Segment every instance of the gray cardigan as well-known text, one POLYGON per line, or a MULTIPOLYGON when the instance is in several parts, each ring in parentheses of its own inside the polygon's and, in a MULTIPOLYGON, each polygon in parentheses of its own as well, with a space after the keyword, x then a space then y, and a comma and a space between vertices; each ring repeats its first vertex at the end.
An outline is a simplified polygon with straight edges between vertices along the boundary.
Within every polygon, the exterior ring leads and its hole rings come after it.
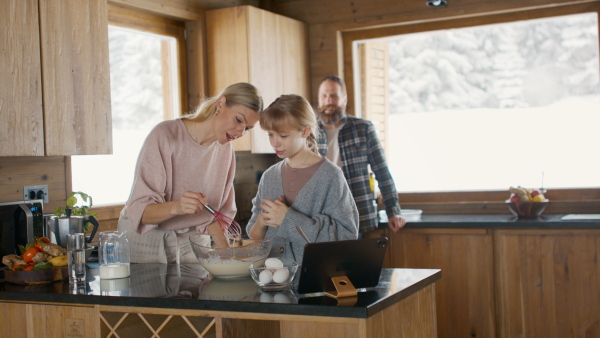
MULTIPOLYGON (((306 184, 298 193, 294 203, 289 208, 280 227, 279 228, 269 227, 264 237, 274 239, 272 252, 278 253, 280 245, 286 247, 281 257, 293 259, 301 264, 306 242, 295 227, 300 226, 304 233, 311 242, 322 242, 357 239, 359 219, 358 211, 345 178, 340 168, 326 159, 306 184)), ((280 161, 265 171, 260 181, 257 194, 253 200, 252 216, 247 226, 248 233, 255 224, 257 218, 261 211, 260 206, 262 199, 277 200, 279 195, 284 195, 282 180, 282 166, 285 161, 280 161)))

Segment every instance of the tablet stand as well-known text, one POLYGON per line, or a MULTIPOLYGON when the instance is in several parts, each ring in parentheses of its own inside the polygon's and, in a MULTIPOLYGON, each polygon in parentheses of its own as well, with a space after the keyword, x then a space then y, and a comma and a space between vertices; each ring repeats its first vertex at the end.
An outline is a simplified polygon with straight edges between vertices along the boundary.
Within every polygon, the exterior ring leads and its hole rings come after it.
POLYGON ((338 276, 336 277, 332 277, 331 279, 336 290, 331 292, 325 290, 325 295, 334 298, 354 297, 358 295, 356 289, 349 279, 345 276, 338 276))

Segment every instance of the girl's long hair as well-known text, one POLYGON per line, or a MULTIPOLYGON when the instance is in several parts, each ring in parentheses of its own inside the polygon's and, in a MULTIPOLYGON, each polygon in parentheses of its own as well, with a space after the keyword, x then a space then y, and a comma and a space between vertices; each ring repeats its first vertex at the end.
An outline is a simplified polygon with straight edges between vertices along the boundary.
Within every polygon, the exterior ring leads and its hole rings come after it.
POLYGON ((291 94, 289 95, 283 95, 278 98, 266 109, 260 114, 260 125, 263 130, 270 131, 284 132, 289 128, 293 128, 301 131, 310 126, 310 133, 306 139, 309 149, 313 152, 319 155, 316 138, 317 124, 316 113, 306 99, 299 95, 291 94))

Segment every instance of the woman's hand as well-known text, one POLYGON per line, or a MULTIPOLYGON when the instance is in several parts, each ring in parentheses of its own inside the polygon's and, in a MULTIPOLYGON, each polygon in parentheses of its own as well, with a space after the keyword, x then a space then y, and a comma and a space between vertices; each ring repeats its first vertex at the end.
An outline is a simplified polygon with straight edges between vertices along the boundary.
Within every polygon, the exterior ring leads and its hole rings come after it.
POLYGON ((271 201, 272 200, 264 199, 263 198, 262 203, 260 206, 263 211, 259 217, 262 216, 264 221, 267 226, 275 227, 279 227, 282 223, 289 208, 284 201, 283 196, 279 196, 279 199, 271 201))
POLYGON ((205 209, 204 207, 207 203, 206 199, 205 201, 206 195, 203 193, 198 193, 187 191, 182 196, 179 200, 176 200, 173 206, 173 215, 179 215, 194 214, 201 211, 205 209))
POLYGON ((141 222, 144 224, 158 224, 179 215, 192 214, 202 211, 204 209, 204 205, 207 203, 205 199, 206 195, 202 193, 197 193, 188 191, 178 200, 162 203, 151 204, 147 205, 143 213, 141 222))

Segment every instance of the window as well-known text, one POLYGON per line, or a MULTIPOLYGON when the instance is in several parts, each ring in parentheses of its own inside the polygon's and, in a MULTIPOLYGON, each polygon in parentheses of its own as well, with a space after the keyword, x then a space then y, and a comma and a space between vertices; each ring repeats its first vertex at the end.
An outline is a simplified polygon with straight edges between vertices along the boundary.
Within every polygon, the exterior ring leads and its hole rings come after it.
POLYGON ((595 131, 600 124, 600 79, 598 43, 598 12, 581 13, 576 9, 568 15, 558 15, 572 10, 555 9, 552 17, 544 17, 550 12, 541 12, 537 20, 532 13, 493 16, 479 19, 480 26, 460 20, 421 26, 422 30, 414 27, 345 34, 344 43, 353 43, 354 66, 353 74, 344 73, 357 95, 353 99, 356 107, 363 107, 355 113, 369 119, 369 100, 373 86, 372 80, 378 73, 365 71, 361 57, 373 58, 377 53, 360 53, 363 46, 386 44, 384 50, 390 60, 387 66, 388 116, 379 123, 387 148, 387 156, 399 193, 424 193, 430 196, 430 201, 458 201, 468 195, 450 193, 507 191, 508 187, 518 185, 551 189, 587 189, 600 187, 600 162, 595 154, 600 143, 600 135, 595 131), (390 34, 394 31, 407 34, 390 34))
POLYGON ((117 204, 124 203, 129 196, 133 181, 135 166, 140 149, 146 137, 153 127, 162 121, 179 116, 182 109, 179 66, 181 51, 179 40, 183 40, 183 29, 177 29, 178 35, 167 32, 155 32, 110 25, 109 36, 113 146, 113 154, 109 155, 71 156, 72 190, 85 192, 93 197, 94 205, 117 204))

